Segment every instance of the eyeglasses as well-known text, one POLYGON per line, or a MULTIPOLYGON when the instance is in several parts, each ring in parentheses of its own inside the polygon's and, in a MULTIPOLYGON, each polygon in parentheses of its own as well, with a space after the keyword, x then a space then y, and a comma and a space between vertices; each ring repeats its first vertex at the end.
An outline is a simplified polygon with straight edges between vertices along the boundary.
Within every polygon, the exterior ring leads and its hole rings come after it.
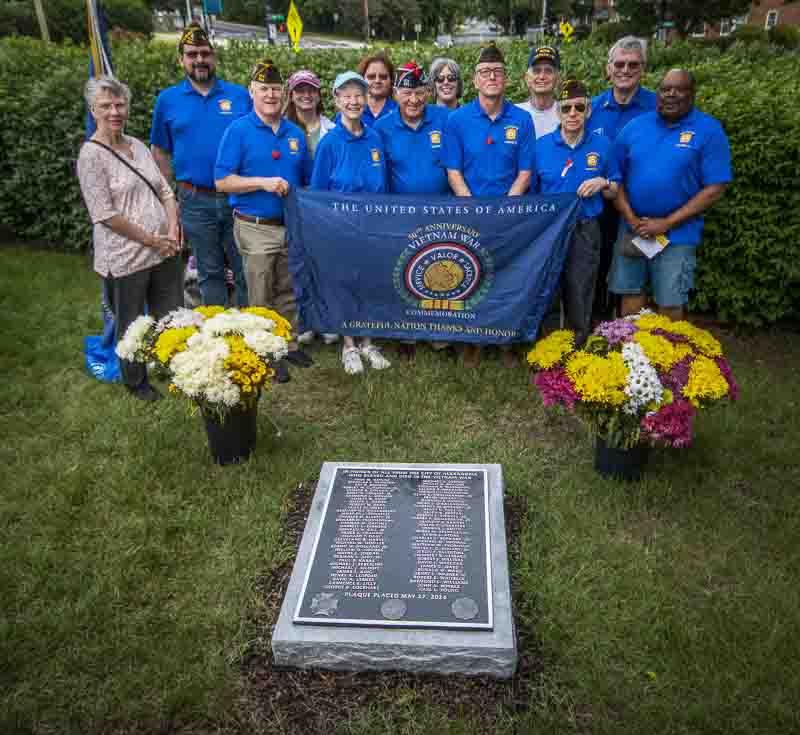
POLYGON ((436 77, 435 78, 435 82, 440 84, 445 82, 454 83, 458 82, 458 76, 454 75, 441 75, 436 77))
POLYGON ((200 59, 207 59, 213 57, 214 53, 213 51, 185 51, 184 54, 187 58, 191 60, 200 59))
POLYGON ((366 75, 366 79, 370 81, 380 80, 384 81, 389 79, 389 73, 373 73, 366 75))
POLYGON ((569 114, 573 109, 579 113, 583 113, 586 111, 587 107, 585 103, 577 103, 573 104, 564 104, 560 106, 561 114, 569 114))
POLYGON ((613 61, 613 67, 617 70, 625 70, 626 68, 632 71, 637 71, 642 67, 642 62, 638 61, 613 61))
POLYGON ((503 78, 505 77, 505 69, 502 67, 497 67, 495 68, 485 68, 477 70, 478 75, 483 79, 488 79, 492 77, 503 78))

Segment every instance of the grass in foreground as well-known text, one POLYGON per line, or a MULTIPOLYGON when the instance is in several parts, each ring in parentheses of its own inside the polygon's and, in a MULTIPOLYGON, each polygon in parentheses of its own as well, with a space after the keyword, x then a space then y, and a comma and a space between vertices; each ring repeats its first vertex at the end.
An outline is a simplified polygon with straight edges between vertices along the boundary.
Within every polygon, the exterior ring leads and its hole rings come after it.
MULTIPOLYGON (((800 336, 784 334, 748 339, 722 337, 743 390, 739 404, 701 418, 697 443, 689 452, 656 452, 645 482, 629 487, 599 479, 591 469, 591 446, 570 421, 545 415, 521 372, 510 374, 491 361, 472 373, 424 351, 414 368, 397 364, 389 371, 355 380, 344 375, 331 348, 319 349, 315 368, 297 372, 262 403, 257 454, 246 466, 222 469, 210 464, 201 420, 176 400, 145 407, 84 374, 81 337, 99 329, 98 283, 82 258, 8 248, 0 288, 2 302, 0 444, 0 731, 48 733, 187 731, 252 731, 239 673, 240 655, 266 631, 253 629, 257 577, 291 553, 280 533, 285 500, 300 481, 314 481, 323 460, 500 462, 509 494, 523 498, 528 506, 512 571, 518 626, 540 644, 543 666, 526 712, 497 717, 496 732, 689 733, 780 733, 800 730, 795 700, 800 687, 800 519, 797 412, 800 407, 800 336), (283 438, 275 437, 267 412, 282 426, 283 438)), ((454 720, 410 691, 388 688, 355 718, 335 723, 338 733, 477 733, 469 719, 454 720)), ((277 720, 263 729, 281 733, 277 720)))

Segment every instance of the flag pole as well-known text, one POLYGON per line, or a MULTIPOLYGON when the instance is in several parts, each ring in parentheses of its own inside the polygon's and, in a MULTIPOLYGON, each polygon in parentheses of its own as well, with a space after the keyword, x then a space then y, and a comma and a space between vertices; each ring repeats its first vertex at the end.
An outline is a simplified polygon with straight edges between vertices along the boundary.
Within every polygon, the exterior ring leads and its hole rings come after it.
POLYGON ((50 37, 43 5, 41 0, 34 0, 34 4, 40 30, 43 41, 50 42, 50 37))

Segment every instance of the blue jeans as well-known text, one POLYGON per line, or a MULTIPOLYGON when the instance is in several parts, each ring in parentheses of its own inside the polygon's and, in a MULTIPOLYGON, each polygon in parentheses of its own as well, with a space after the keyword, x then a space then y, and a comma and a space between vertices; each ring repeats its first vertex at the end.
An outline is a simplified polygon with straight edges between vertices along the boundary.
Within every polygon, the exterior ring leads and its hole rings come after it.
POLYGON ((179 194, 181 221, 186 239, 191 247, 197 261, 198 283, 204 305, 228 305, 228 295, 224 274, 226 257, 234 276, 236 289, 236 305, 242 307, 248 304, 247 289, 243 271, 241 258, 233 238, 233 213, 226 196, 207 194, 196 190, 190 191, 180 187, 179 194))

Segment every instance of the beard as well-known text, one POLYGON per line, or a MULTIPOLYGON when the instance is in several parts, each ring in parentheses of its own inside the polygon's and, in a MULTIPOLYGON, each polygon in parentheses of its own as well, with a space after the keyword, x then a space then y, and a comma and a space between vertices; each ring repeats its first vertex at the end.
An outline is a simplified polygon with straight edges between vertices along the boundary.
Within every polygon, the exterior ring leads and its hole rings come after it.
POLYGON ((193 66, 191 70, 186 74, 194 81, 200 83, 213 80, 215 76, 215 70, 209 64, 199 64, 193 66))

